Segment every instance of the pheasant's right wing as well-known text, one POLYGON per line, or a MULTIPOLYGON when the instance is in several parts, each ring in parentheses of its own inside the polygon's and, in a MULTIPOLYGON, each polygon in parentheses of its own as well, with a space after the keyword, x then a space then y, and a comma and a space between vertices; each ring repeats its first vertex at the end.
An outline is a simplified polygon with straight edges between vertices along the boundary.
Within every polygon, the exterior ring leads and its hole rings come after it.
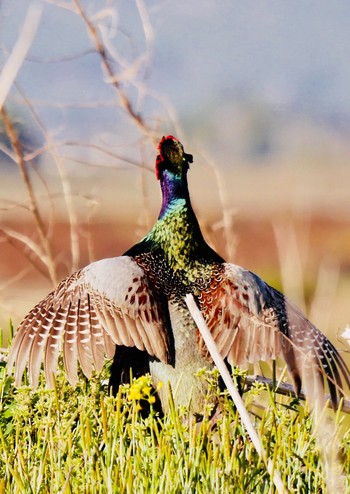
POLYGON ((77 383, 77 366, 78 360, 85 375, 90 378, 94 366, 98 372, 103 367, 105 354, 109 358, 113 357, 116 345, 135 347, 164 362, 169 361, 167 329, 163 311, 150 286, 143 270, 131 257, 123 256, 95 262, 80 270, 60 283, 56 289, 30 311, 21 324, 15 336, 10 352, 8 366, 10 371, 15 363, 15 381, 19 386, 27 363, 30 383, 33 387, 37 386, 42 361, 43 361, 47 386, 53 387, 53 375, 57 369, 59 352, 62 347, 65 368, 68 379, 73 386, 77 383))

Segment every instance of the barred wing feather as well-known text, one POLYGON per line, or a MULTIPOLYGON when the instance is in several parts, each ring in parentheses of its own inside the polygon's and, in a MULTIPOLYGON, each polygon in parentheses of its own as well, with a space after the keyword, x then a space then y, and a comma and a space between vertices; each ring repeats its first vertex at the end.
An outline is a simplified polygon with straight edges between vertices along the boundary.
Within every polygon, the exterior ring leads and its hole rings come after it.
POLYGON ((93 369, 100 372, 106 356, 112 359, 116 345, 134 346, 140 350, 144 350, 161 361, 168 362, 168 338, 162 311, 142 269, 131 257, 122 256, 94 262, 61 282, 56 289, 30 311, 21 324, 14 338, 9 357, 8 366, 10 371, 15 364, 15 375, 16 385, 20 384, 27 363, 30 383, 33 387, 37 386, 42 361, 43 361, 47 386, 53 387, 53 375, 57 369, 59 352, 62 348, 64 364, 68 379, 73 386, 77 383, 78 361, 86 377, 90 377, 93 369))
POLYGON ((335 405, 344 385, 350 386, 350 373, 341 356, 331 343, 303 314, 298 308, 281 293, 271 287, 256 275, 233 264, 225 263, 222 277, 212 289, 202 293, 198 298, 198 302, 222 356, 232 365, 239 365, 277 358, 281 353, 286 362, 297 392, 301 392, 301 381, 305 387, 309 385, 309 392, 315 395, 323 392, 324 378, 326 378, 333 405, 335 405))

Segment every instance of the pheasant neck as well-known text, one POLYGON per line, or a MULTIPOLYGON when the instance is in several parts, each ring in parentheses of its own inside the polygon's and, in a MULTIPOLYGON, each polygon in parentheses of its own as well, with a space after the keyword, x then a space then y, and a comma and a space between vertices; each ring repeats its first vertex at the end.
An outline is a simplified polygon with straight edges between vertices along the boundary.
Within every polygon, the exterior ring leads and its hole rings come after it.
POLYGON ((169 209, 173 209, 177 205, 182 205, 192 210, 190 200, 186 173, 180 176, 173 174, 167 170, 165 170, 162 175, 161 179, 162 201, 162 205, 161 210, 159 215, 159 219, 162 219, 169 209))
MULTIPOLYGON (((204 260, 209 265, 219 262, 223 262, 222 258, 205 242, 196 217, 191 205, 187 182, 186 174, 176 175, 165 169, 161 175, 162 205, 158 219, 151 230, 141 242, 125 253, 125 255, 137 256, 146 252, 155 252, 163 258, 173 273, 182 272, 182 283, 187 284, 192 282, 202 273, 204 260)), ((147 262, 143 266, 147 268, 147 262)))

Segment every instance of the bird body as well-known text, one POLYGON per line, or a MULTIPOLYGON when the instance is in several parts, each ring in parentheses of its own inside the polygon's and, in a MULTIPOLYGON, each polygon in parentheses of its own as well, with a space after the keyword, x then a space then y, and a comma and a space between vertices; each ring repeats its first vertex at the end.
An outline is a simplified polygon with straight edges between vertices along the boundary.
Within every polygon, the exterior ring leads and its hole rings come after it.
POLYGON ((207 383, 202 379, 197 376, 199 369, 212 369, 214 364, 198 351, 198 337, 196 331, 196 327, 191 316, 183 303, 172 300, 169 304, 169 311, 171 326, 173 328, 174 348, 175 360, 171 363, 165 364, 153 359, 150 363, 150 371, 155 387, 160 383, 165 383, 158 392, 163 411, 167 412, 169 407, 168 394, 168 385, 170 384, 174 400, 177 406, 186 406, 194 413, 199 414, 203 413, 208 391, 207 383))
MULTIPOLYGON (((188 191, 186 175, 187 170, 181 171, 181 175, 177 176, 166 170, 162 176, 163 203, 157 222, 143 240, 127 251, 126 255, 133 257, 146 274, 156 292, 158 301, 165 297, 163 304, 166 313, 171 336, 172 356, 167 363, 151 359, 150 370, 155 386, 160 382, 170 383, 176 405, 185 405, 195 412, 202 411, 207 390, 205 382, 196 376, 199 369, 213 369, 213 364, 198 348, 198 331, 184 301, 186 293, 192 293, 196 296, 210 288, 221 268, 222 258, 209 247, 204 240, 197 220, 191 205, 188 191)), ((168 410, 168 390, 166 384, 159 392, 163 410, 168 410)))
POLYGON ((195 376, 200 368, 213 369, 213 364, 197 328, 185 304, 185 295, 191 293, 198 304, 223 358, 231 365, 240 365, 283 356, 298 393, 302 382, 312 391, 323 392, 324 381, 327 381, 334 407, 342 393, 343 383, 350 386, 350 372, 338 352, 324 335, 281 293, 271 287, 253 273, 233 264, 227 263, 205 242, 190 201, 186 174, 193 157, 185 153, 182 144, 170 135, 160 141, 156 162, 156 176, 160 181, 162 192, 162 205, 158 220, 148 234, 122 256, 94 262, 66 279, 25 317, 14 339, 9 358, 9 368, 16 364, 15 375, 16 383, 20 384, 27 362, 30 382, 33 386, 37 385, 42 359, 48 385, 52 385, 53 375, 56 371, 59 351, 62 346, 65 369, 69 380, 74 386, 77 380, 77 366, 78 360, 85 375, 90 378, 93 368, 101 371, 105 355, 110 359, 114 356, 110 384, 114 392, 122 382, 129 382, 131 368, 134 377, 150 371, 155 385, 161 381, 165 384, 159 393, 163 411, 168 410, 168 383, 171 383, 176 405, 190 405, 191 412, 201 413, 208 388, 205 382, 195 376))

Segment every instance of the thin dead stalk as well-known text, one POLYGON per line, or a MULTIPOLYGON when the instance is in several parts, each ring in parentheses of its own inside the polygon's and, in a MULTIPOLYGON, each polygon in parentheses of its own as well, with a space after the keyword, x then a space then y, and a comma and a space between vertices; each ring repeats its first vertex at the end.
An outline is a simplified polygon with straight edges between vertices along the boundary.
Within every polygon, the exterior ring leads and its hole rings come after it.
POLYGON ((42 257, 44 263, 47 267, 48 273, 53 283, 57 285, 57 274, 51 245, 48 239, 44 221, 40 212, 34 191, 33 185, 30 178, 24 159, 23 150, 16 131, 4 107, 0 108, 0 114, 4 123, 7 135, 9 139, 15 155, 15 159, 21 174, 22 180, 25 185, 29 199, 29 208, 34 218, 40 241, 41 252, 36 254, 40 257, 42 257))
POLYGON ((32 3, 28 9, 27 14, 18 38, 12 51, 7 59, 6 63, 1 72, 0 77, 0 108, 2 108, 10 91, 12 86, 30 48, 37 32, 40 22, 43 8, 37 3, 32 3))
MULTIPOLYGON (((73 196, 67 174, 64 165, 62 156, 57 151, 56 146, 47 130, 41 121, 30 100, 26 96, 17 84, 16 87, 24 100, 34 119, 37 125, 45 139, 47 147, 47 150, 51 155, 55 163, 59 173, 67 212, 69 221, 70 231, 70 242, 72 261, 71 269, 74 271, 78 269, 80 253, 79 248, 78 225, 78 220, 73 201, 73 196)), ((57 279, 55 283, 57 285, 57 279)))
POLYGON ((45 258, 40 249, 40 246, 27 236, 8 228, 0 228, 0 233, 5 241, 10 245, 15 248, 20 250, 20 251, 30 264, 40 273, 45 277, 48 277, 48 267, 45 262, 45 258))
POLYGON ((214 362, 219 371, 222 378, 231 396, 243 423, 251 440, 257 452, 264 463, 272 479, 278 493, 288 493, 281 479, 279 471, 275 469, 272 460, 268 458, 261 440, 251 420, 250 416, 240 395, 233 381, 226 365, 218 350, 217 346, 200 310, 199 310, 192 295, 188 294, 185 298, 186 303, 191 315, 195 322, 214 362))
MULTIPOLYGON (((298 399, 306 400, 305 394, 302 390, 298 397, 294 389, 293 385, 285 382, 279 382, 276 387, 276 382, 272 379, 257 375, 248 375, 244 377, 244 382, 245 386, 244 391, 248 390, 256 384, 262 384, 268 388, 275 393, 285 396, 289 396, 298 399)), ((345 413, 350 414, 350 400, 343 400, 341 404, 341 411, 345 413)), ((330 401, 330 395, 326 395, 325 398, 327 401, 329 408, 333 408, 330 401)))
POLYGON ((76 13, 82 18, 86 25, 89 35, 93 42, 97 53, 98 53, 101 59, 102 66, 107 76, 107 80, 116 91, 119 97, 121 106, 126 112, 132 120, 136 127, 140 129, 142 133, 151 138, 154 143, 156 143, 156 138, 151 129, 140 114, 136 112, 133 105, 124 90, 120 82, 118 77, 114 71, 106 50, 105 46, 102 41, 95 26, 90 19, 82 7, 79 0, 73 0, 76 8, 76 13))
POLYGON ((222 174, 218 167, 212 162, 208 156, 204 155, 205 160, 212 170, 215 176, 222 214, 222 221, 215 225, 214 228, 223 228, 227 261, 232 262, 235 257, 237 246, 237 237, 234 230, 234 218, 237 212, 229 207, 229 203, 227 189, 223 179, 222 174))

